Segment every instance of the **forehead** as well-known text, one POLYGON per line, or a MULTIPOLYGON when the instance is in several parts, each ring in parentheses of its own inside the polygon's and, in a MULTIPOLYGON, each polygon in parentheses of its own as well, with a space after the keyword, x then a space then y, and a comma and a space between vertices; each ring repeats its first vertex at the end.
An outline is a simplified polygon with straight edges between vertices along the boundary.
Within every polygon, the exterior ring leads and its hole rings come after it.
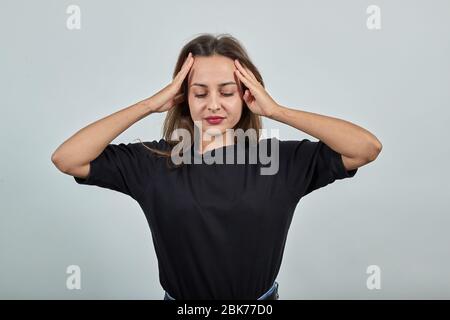
POLYGON ((237 82, 237 79, 234 73, 234 71, 236 68, 233 60, 227 57, 219 56, 212 56, 210 57, 196 57, 188 76, 188 81, 189 85, 193 83, 201 83, 214 86, 220 83, 225 82, 232 81, 237 82))

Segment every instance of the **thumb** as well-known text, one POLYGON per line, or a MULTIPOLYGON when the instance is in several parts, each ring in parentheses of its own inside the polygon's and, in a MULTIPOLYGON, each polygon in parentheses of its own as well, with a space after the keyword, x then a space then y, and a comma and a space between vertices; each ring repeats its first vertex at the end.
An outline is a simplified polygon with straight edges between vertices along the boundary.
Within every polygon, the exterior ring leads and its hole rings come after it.
POLYGON ((250 94, 248 89, 247 89, 244 94, 243 99, 247 102, 249 100, 250 94))

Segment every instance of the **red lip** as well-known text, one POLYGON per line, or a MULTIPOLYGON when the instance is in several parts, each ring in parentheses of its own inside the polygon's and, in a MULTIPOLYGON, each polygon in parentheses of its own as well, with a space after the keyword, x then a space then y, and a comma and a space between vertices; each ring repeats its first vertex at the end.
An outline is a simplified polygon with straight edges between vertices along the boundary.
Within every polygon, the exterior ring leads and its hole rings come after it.
POLYGON ((211 120, 224 119, 224 117, 218 116, 212 116, 204 118, 207 120, 211 120))
POLYGON ((223 121, 224 117, 218 116, 210 116, 204 119, 211 125, 215 125, 219 124, 223 121))

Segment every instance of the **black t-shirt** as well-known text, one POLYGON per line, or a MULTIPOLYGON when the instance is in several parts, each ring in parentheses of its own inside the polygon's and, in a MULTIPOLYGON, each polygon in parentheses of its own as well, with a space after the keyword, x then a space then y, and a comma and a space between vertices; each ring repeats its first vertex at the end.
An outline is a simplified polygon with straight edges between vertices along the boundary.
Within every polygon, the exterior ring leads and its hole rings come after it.
MULTIPOLYGON (((174 299, 257 299, 272 286, 279 272, 289 227, 296 207, 301 197, 338 179, 353 177, 358 169, 346 171, 340 155, 321 141, 313 142, 307 139, 299 140, 281 140, 269 138, 268 148, 271 152, 270 139, 278 140, 279 154, 279 171, 273 175, 262 175, 260 169, 266 165, 260 163, 210 164, 186 164, 175 170, 167 166, 166 158, 158 156, 140 143, 109 144, 99 156, 90 163, 90 172, 86 179, 74 177, 77 183, 104 187, 129 195, 139 203, 148 221, 158 261, 160 284, 174 299)), ((231 148, 236 156, 238 147, 248 154, 248 143, 225 146, 205 152, 203 157, 214 156, 216 152, 225 156, 231 148)), ((170 148, 165 139, 143 142, 149 147, 165 150, 170 148)), ((191 155, 198 155, 197 151, 191 148, 191 155)))

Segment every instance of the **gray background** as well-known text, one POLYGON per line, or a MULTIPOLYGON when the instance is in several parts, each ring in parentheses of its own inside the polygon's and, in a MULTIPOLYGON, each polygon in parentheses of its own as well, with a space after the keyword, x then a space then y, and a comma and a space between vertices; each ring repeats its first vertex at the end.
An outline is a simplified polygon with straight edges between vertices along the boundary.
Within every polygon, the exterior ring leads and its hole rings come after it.
MULTIPOLYGON (((1 159, 0 190, 0 299, 162 299, 164 293, 159 283, 157 263, 149 229, 142 211, 132 198, 110 190, 76 184, 72 177, 61 173, 51 164, 50 155, 64 140, 89 123, 150 96, 169 83, 179 49, 199 33, 231 33, 243 43, 263 75, 268 91, 277 102, 285 106, 341 118, 362 126, 375 134, 384 146, 378 160, 361 168, 354 178, 336 182, 305 197, 299 203, 290 229, 282 266, 278 278, 281 299, 381 299, 450 298, 449 215, 448 129, 450 68, 449 57, 450 5, 447 1, 130 1, 1 1, 0 14, 1 159), (66 290, 66 266, 79 265, 82 271, 82 290, 66 290), (66 9, 71 3, 81 7, 81 30, 68 30, 66 9), (381 6, 381 30, 368 30, 366 8, 372 4, 381 6), (381 267, 381 290, 368 290, 366 268, 373 264, 381 267)), ((135 124, 116 139, 114 143, 159 139, 165 114, 154 114, 135 124)), ((280 139, 317 139, 281 123, 264 119, 265 128, 280 128, 280 139)))

